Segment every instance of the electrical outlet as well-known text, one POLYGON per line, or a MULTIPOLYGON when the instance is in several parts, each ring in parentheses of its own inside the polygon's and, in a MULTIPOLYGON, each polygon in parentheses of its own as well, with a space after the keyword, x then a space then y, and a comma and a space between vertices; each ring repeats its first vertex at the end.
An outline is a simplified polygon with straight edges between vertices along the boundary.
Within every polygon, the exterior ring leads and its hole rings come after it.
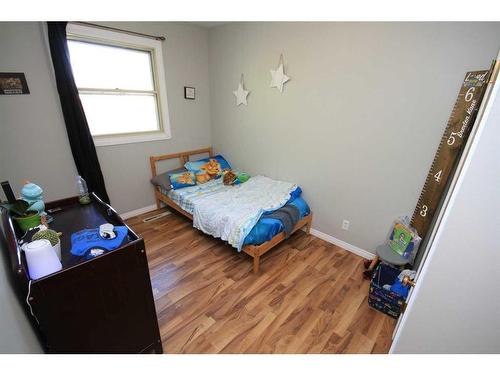
POLYGON ((349 229, 350 222, 347 220, 343 220, 342 225, 342 229, 346 231, 350 230, 349 229))

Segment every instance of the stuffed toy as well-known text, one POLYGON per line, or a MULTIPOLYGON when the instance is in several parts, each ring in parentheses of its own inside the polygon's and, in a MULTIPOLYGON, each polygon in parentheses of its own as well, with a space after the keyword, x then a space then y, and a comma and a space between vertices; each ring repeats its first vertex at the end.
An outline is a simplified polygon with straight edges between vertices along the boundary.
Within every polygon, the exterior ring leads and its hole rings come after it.
POLYGON ((225 170, 223 176, 223 181, 224 185, 230 185, 234 184, 237 178, 237 175, 231 170, 225 170))

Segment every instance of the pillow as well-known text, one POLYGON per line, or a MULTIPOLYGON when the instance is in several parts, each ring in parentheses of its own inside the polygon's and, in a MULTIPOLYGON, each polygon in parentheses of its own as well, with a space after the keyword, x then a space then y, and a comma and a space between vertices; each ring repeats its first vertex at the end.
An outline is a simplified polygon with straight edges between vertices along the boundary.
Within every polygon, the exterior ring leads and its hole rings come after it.
POLYGON ((203 184, 211 180, 212 178, 208 174, 203 171, 199 171, 197 172, 192 172, 195 173, 196 184, 203 184))
POLYGON ((150 180, 153 185, 160 187, 167 191, 172 189, 171 184, 170 178, 169 174, 172 173, 187 172, 188 171, 184 168, 177 168, 157 175, 150 180))
POLYGON ((196 180, 194 172, 188 171, 182 171, 184 172, 169 173, 169 177, 171 182, 171 186, 173 190, 182 188, 196 185, 196 180))
POLYGON ((199 183, 204 183, 222 176, 222 172, 227 169, 231 169, 231 167, 227 161, 220 155, 216 155, 215 157, 211 157, 192 162, 188 162, 183 165, 188 170, 194 172, 196 176, 196 181, 199 183))

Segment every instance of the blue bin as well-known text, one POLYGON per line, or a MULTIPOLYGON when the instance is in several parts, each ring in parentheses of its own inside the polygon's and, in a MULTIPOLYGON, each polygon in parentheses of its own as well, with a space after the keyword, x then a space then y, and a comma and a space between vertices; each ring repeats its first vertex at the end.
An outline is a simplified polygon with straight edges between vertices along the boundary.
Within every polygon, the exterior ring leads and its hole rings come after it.
POLYGON ((384 263, 380 263, 376 269, 371 279, 368 300, 369 305, 374 308, 396 319, 397 319, 405 307, 405 298, 398 294, 389 290, 383 289, 383 286, 387 284, 392 285, 395 281, 401 271, 401 270, 390 266, 384 263))

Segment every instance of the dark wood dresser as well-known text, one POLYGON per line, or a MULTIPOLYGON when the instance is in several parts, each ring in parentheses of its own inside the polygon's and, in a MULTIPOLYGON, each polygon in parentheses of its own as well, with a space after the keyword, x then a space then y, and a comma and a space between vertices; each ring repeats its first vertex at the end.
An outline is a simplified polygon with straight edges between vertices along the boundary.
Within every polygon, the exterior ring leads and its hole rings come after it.
POLYGON ((80 205, 75 197, 47 203, 46 210, 57 208, 51 215, 54 219, 49 228, 62 232, 61 242, 62 270, 37 280, 30 281, 24 253, 18 246, 15 228, 6 210, 1 208, 2 234, 8 253, 15 287, 21 301, 47 353, 163 353, 149 274, 144 241, 128 227, 128 234, 121 247, 89 260, 71 255, 71 234, 84 229, 93 229, 106 222, 116 225, 126 226, 115 210, 92 194, 92 202, 87 205, 80 205), (31 306, 32 314, 26 299, 31 306))

